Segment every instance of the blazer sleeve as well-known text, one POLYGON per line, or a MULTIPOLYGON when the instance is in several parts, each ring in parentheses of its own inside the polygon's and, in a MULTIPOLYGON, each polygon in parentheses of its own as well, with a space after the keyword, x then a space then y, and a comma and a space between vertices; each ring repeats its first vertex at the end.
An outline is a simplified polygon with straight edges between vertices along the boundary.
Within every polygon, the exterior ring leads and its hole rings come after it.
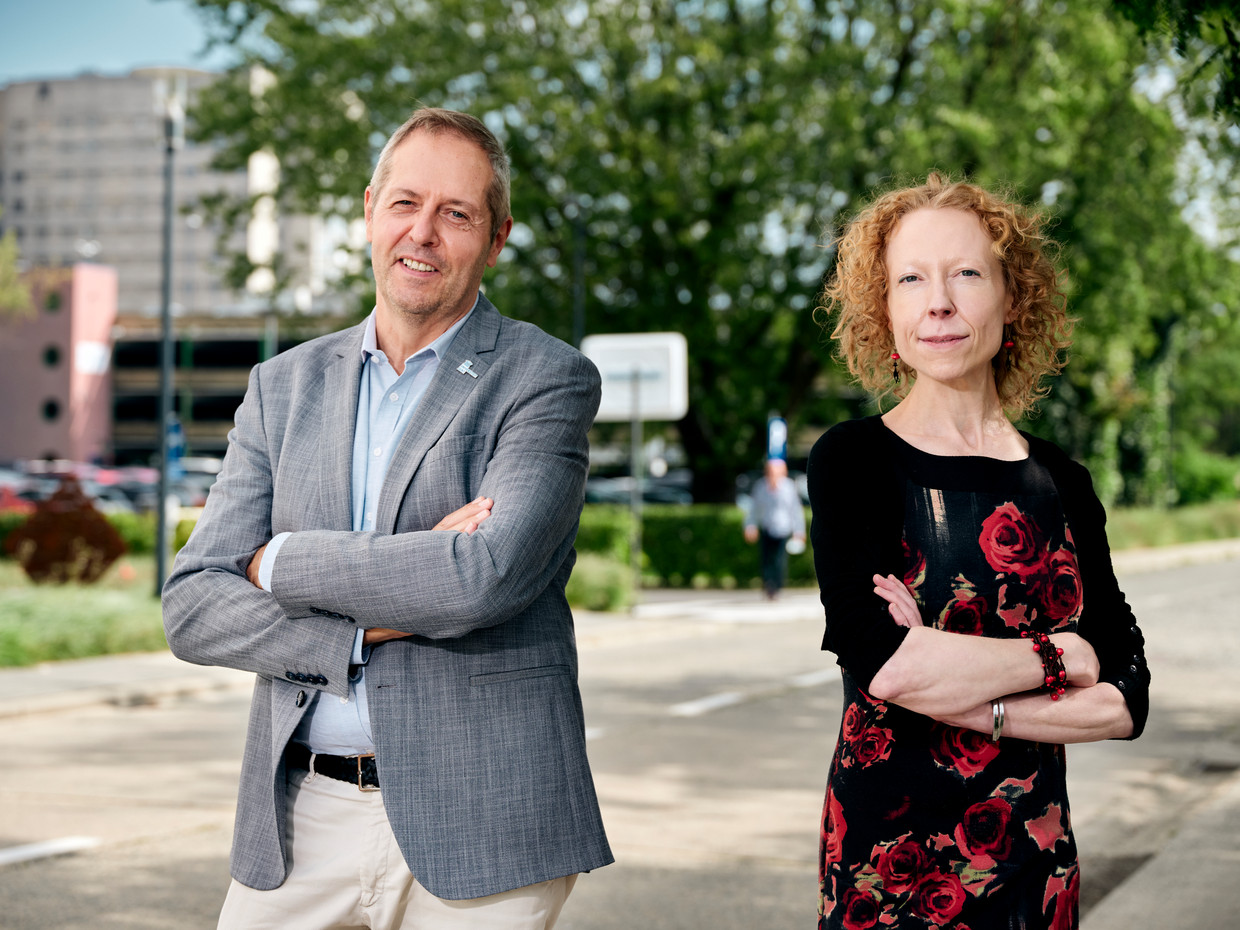
POLYGON ((873 592, 873 574, 903 576, 903 487, 897 472, 881 452, 881 441, 869 419, 841 423, 824 434, 814 446, 806 469, 812 516, 810 534, 826 627, 822 648, 834 652, 840 665, 864 688, 902 643, 909 630, 892 620, 885 602, 873 592))
POLYGON ((365 628, 383 627, 436 639, 456 638, 478 629, 496 625, 520 613, 550 586, 569 558, 583 501, 588 465, 588 433, 600 401, 600 376, 591 361, 567 347, 545 352, 509 348, 521 375, 488 385, 492 421, 479 426, 497 433, 478 493, 495 501, 491 516, 472 534, 420 531, 389 534, 314 530, 295 532, 284 542, 274 566, 270 585, 279 603, 289 614, 302 615, 310 608, 349 617, 365 628))
POLYGON ((267 433, 264 412, 263 377, 265 366, 253 368, 247 391, 229 435, 229 447, 222 468, 195 529, 185 547, 179 552, 163 589, 162 601, 165 632, 170 648, 180 658, 198 664, 232 667, 252 671, 267 677, 291 677, 311 681, 329 692, 344 696, 348 690, 348 665, 355 634, 354 626, 321 615, 291 619, 272 595, 250 584, 245 571, 254 552, 271 538, 274 441, 267 433))
POLYGON ((1150 674, 1145 656, 1143 634, 1115 576, 1105 528, 1106 513, 1095 492, 1088 471, 1049 443, 1038 442, 1038 447, 1048 460, 1073 539, 1081 575, 1084 603, 1078 626, 1078 633, 1092 645, 1100 662, 1099 681, 1113 684, 1125 698, 1134 726, 1130 739, 1140 736, 1148 719, 1150 674))

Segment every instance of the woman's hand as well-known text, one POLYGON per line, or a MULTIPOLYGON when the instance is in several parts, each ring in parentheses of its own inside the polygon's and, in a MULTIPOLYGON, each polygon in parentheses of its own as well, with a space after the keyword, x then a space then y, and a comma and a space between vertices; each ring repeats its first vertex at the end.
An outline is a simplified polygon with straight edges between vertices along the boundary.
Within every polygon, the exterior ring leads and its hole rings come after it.
POLYGON ((1091 644, 1076 633, 1067 632, 1050 635, 1051 643, 1064 651, 1061 657, 1068 675, 1068 685, 1076 687, 1087 688, 1097 684, 1100 671, 1100 664, 1095 651, 1091 644))
POLYGON ((875 573, 873 577, 876 594, 889 603, 889 613, 898 625, 910 628, 923 626, 920 610, 905 584, 893 575, 882 576, 875 573))
POLYGON ((490 516, 493 500, 486 497, 480 497, 446 516, 434 526, 433 531, 458 531, 471 534, 490 516))

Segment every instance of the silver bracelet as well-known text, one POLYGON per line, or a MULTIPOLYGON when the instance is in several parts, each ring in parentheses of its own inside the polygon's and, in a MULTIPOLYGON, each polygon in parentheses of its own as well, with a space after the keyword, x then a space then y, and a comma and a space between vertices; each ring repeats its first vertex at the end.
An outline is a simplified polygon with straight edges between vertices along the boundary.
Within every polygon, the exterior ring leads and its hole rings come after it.
POLYGON ((992 700, 992 711, 993 719, 991 740, 996 743, 1001 737, 1004 724, 1005 714, 1005 709, 1003 700, 992 700))

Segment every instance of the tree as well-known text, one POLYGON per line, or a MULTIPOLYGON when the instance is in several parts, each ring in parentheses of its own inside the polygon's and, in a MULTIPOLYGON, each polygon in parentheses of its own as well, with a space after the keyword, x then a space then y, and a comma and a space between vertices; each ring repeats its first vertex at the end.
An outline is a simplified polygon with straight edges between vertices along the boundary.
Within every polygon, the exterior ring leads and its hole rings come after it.
POLYGON ((18 266, 19 250, 15 235, 11 229, 0 235, 0 319, 19 319, 30 314, 32 307, 29 290, 21 280, 18 266))
POLYGON ((1214 107, 1219 116, 1234 121, 1240 120, 1240 12, 1234 0, 1114 0, 1114 6, 1125 17, 1137 25, 1142 35, 1151 41, 1169 38, 1178 54, 1193 64, 1190 78, 1216 85, 1214 107))
POLYGON ((1070 386, 1059 392, 1039 428, 1065 433, 1073 450, 1101 466, 1114 496, 1148 496, 1123 481, 1121 468, 1136 476, 1153 455, 1131 439, 1138 460, 1107 456, 1150 404, 1162 312, 1199 317, 1221 289, 1140 274, 1141 301, 1127 305, 1114 299, 1130 285, 1124 270, 1191 249, 1196 239, 1174 202, 1183 137, 1162 106, 1133 90, 1134 77, 1146 60, 1134 30, 1110 19, 1101 0, 1091 3, 899 0, 862 5, 845 0, 643 0, 601 3, 506 0, 269 3, 264 0, 196 0, 221 40, 241 42, 246 61, 204 94, 194 115, 198 134, 219 144, 223 167, 236 167, 261 147, 281 159, 280 201, 287 207, 356 218, 376 147, 418 101, 479 113, 505 139, 514 165, 514 235, 487 289, 501 309, 571 338, 576 267, 585 285, 590 333, 678 329, 690 342, 690 413, 675 426, 695 473, 697 499, 726 500, 736 474, 760 462, 768 411, 789 418, 795 447, 862 404, 834 364, 814 314, 816 296, 834 258, 825 233, 878 185, 923 177, 933 167, 1014 190, 1057 211, 1083 323, 1070 386), (1090 426, 1099 417, 1118 441, 1102 447, 1090 441, 1090 426), (252 93, 250 65, 260 65, 274 78, 259 96, 252 93), (1116 358, 1133 360, 1135 382, 1111 377, 1116 358))

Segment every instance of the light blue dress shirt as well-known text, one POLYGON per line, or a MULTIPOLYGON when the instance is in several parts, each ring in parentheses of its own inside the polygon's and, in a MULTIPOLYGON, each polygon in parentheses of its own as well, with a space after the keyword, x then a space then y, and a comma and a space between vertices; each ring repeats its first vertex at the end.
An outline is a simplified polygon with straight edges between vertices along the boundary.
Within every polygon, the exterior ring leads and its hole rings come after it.
MULTIPOLYGON (((374 312, 367 318, 361 353, 362 366, 352 460, 352 530, 373 532, 382 486, 393 453, 408 426, 448 347, 471 313, 472 309, 433 343, 406 359, 404 369, 399 376, 377 344, 374 312)), ((365 667, 370 650, 362 645, 364 629, 357 629, 351 661, 357 672, 350 680, 349 695, 343 699, 319 691, 292 738, 307 745, 315 754, 354 755, 374 752, 365 683, 365 667)), ((259 582, 267 591, 280 546, 290 534, 282 533, 270 540, 260 565, 259 582)))

